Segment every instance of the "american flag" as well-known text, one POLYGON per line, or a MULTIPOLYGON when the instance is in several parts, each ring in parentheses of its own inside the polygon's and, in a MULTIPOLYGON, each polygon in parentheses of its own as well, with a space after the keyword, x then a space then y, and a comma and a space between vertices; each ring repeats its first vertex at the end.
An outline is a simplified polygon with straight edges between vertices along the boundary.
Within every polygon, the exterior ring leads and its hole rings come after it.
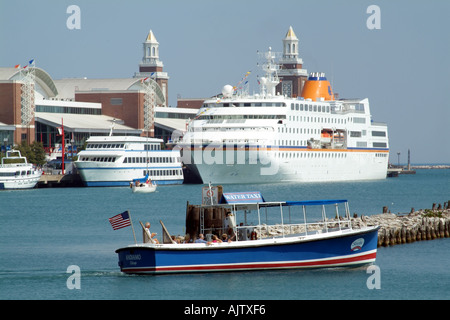
POLYGON ((118 214, 110 218, 109 217, 109 222, 110 222, 114 230, 117 230, 131 225, 131 223, 130 216, 128 211, 125 211, 125 212, 118 214))

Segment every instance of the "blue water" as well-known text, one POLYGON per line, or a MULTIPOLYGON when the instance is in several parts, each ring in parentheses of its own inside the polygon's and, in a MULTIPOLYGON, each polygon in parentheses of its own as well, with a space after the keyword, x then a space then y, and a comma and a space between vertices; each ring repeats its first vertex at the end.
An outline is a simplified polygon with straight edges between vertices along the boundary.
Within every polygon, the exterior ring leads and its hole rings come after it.
MULTIPOLYGON (((186 202, 201 203, 201 185, 160 186, 154 194, 132 194, 129 188, 58 188, 0 192, 0 299, 231 299, 430 299, 450 299, 450 238, 418 242, 379 249, 376 264, 379 268, 379 289, 368 289, 367 282, 371 275, 365 268, 278 271, 154 276, 142 276, 124 275, 119 271, 115 249, 134 242, 131 227, 113 231, 107 218, 126 210, 130 211, 138 240, 142 238, 138 221, 151 221, 153 232, 161 233, 159 219, 163 221, 171 234, 183 234, 186 202), (80 268, 80 289, 68 289, 67 282, 72 273, 67 273, 67 268, 73 264, 80 268)), ((266 201, 329 199, 349 199, 351 213, 370 215, 381 213, 383 206, 388 206, 392 213, 408 212, 412 209, 431 208, 432 204, 450 200, 450 169, 422 170, 415 175, 405 175, 380 181, 371 181, 344 183, 317 183, 309 184, 283 183, 268 185, 224 185, 224 192, 260 190, 266 201)))

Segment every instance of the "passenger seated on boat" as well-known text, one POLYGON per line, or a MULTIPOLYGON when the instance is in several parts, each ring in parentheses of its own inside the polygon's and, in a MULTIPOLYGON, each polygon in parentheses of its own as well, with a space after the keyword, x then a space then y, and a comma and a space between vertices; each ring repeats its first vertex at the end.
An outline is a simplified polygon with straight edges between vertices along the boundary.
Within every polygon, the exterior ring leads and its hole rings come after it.
POLYGON ((176 236, 172 235, 171 236, 172 241, 176 242, 174 243, 179 243, 179 242, 176 236))
POLYGON ((223 234, 222 235, 222 239, 221 237, 222 242, 230 242, 232 241, 231 238, 230 239, 226 233, 225 233, 223 234))
POLYGON ((148 234, 145 232, 143 232, 143 236, 144 242, 145 243, 151 242, 148 236, 149 233, 150 234, 152 239, 155 243, 159 243, 159 241, 155 238, 154 238, 156 235, 156 233, 151 233, 150 230, 151 224, 148 222, 146 222, 145 227, 148 231, 148 234))
POLYGON ((187 244, 185 243, 192 243, 192 239, 190 238, 190 234, 186 234, 183 242, 183 243, 187 244))
POLYGON ((208 243, 206 242, 208 241, 204 240, 204 236, 203 234, 199 234, 198 238, 195 240, 195 243, 208 243))
POLYGON ((207 243, 207 244, 218 243, 222 243, 222 239, 221 241, 217 236, 218 235, 212 235, 212 241, 208 242, 207 243))

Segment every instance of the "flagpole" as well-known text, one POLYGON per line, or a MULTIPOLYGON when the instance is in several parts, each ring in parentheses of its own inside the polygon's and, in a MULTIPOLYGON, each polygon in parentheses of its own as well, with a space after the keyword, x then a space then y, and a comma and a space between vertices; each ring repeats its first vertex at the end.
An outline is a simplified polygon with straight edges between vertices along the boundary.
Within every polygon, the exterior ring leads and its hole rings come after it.
POLYGON ((132 229, 133 234, 135 242, 136 246, 137 244, 137 243, 134 227, 132 221, 130 212, 129 211, 128 209, 127 211, 129 216, 130 222, 132 229))

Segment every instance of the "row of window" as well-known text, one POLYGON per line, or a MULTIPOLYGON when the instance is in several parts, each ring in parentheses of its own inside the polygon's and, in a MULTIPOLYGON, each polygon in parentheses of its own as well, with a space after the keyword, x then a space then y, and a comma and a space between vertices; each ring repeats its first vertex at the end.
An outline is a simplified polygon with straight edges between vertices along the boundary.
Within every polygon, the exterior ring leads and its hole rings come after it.
MULTIPOLYGON (((329 159, 338 158, 336 159, 343 158, 347 158, 347 153, 333 152, 278 152, 280 153, 275 153, 275 157, 282 158, 331 158, 329 159)), ((388 157, 388 154, 384 153, 377 153, 376 152, 375 157, 379 158, 383 158, 388 157)))
MULTIPOLYGON (((178 157, 148 157, 148 163, 180 163, 182 158, 178 157)), ((115 162, 117 159, 117 157, 104 157, 80 156, 79 161, 83 161, 104 162, 115 162)), ((123 163, 146 163, 146 157, 125 157, 123 163)))
POLYGON ((207 108, 216 107, 286 107, 286 103, 276 102, 259 102, 253 103, 247 102, 245 103, 213 103, 205 104, 201 107, 207 108))
POLYGON ((124 144, 105 144, 93 143, 89 143, 88 145, 87 143, 86 149, 98 149, 103 148, 107 149, 118 148, 122 149, 124 148, 124 144))
POLYGON ((64 106, 50 106, 36 105, 36 107, 35 111, 38 112, 56 113, 77 114, 102 115, 101 114, 101 109, 93 108, 68 107, 64 106))
POLYGON ((6 172, 0 172, 0 176, 7 177, 16 177, 30 175, 32 174, 31 170, 27 170, 29 171, 24 171, 6 172))
POLYGON ((317 105, 297 103, 291 103, 291 110, 300 111, 319 112, 324 112, 329 113, 330 111, 330 106, 328 105, 317 105))
POLYGON ((115 162, 117 158, 115 157, 95 157, 83 156, 79 156, 79 161, 84 161, 101 162, 115 162))
MULTIPOLYGON (((123 149, 126 145, 122 143, 115 143, 117 144, 111 143, 91 143, 87 144, 86 149, 123 149)), ((144 150, 161 150, 161 146, 158 144, 145 144, 144 146, 144 150)))
MULTIPOLYGON (((312 134, 318 134, 322 131, 319 129, 299 128, 290 128, 278 127, 278 131, 279 133, 283 133, 312 134)), ((366 130, 362 130, 364 131, 350 131, 350 137, 356 138, 361 137, 366 135, 366 130)), ((372 136, 381 137, 386 137, 386 132, 384 131, 372 131, 372 136)))
MULTIPOLYGON (((306 146, 307 144, 307 140, 276 140, 279 146, 306 146)), ((383 142, 373 142, 372 146, 375 148, 387 148, 387 143, 383 142)), ((357 147, 367 147, 367 142, 363 141, 361 142, 357 142, 357 147)), ((344 139, 342 138, 338 138, 334 139, 335 143, 344 143, 344 139)))
POLYGON ((286 115, 267 115, 251 114, 245 115, 203 115, 198 117, 197 119, 202 120, 220 120, 239 119, 286 119, 286 115))
MULTIPOLYGON (((180 163, 181 161, 180 157, 148 157, 148 163, 180 163)), ((123 163, 146 163, 146 157, 125 157, 123 163)))
POLYGON ((275 152, 275 157, 282 158, 334 158, 346 158, 347 154, 346 153, 326 152, 279 152, 278 155, 275 152))
POLYGON ((345 124, 347 123, 347 119, 337 118, 328 118, 318 117, 300 116, 289 116, 289 120, 302 122, 321 123, 328 123, 341 124, 345 124))
POLYGON ((182 169, 156 169, 152 170, 143 170, 143 175, 146 176, 148 172, 149 177, 153 178, 154 177, 158 177, 177 176, 181 176, 182 174, 182 169))
POLYGON ((279 127, 278 130, 279 133, 286 133, 309 134, 319 134, 321 131, 321 129, 300 128, 289 128, 279 127))

